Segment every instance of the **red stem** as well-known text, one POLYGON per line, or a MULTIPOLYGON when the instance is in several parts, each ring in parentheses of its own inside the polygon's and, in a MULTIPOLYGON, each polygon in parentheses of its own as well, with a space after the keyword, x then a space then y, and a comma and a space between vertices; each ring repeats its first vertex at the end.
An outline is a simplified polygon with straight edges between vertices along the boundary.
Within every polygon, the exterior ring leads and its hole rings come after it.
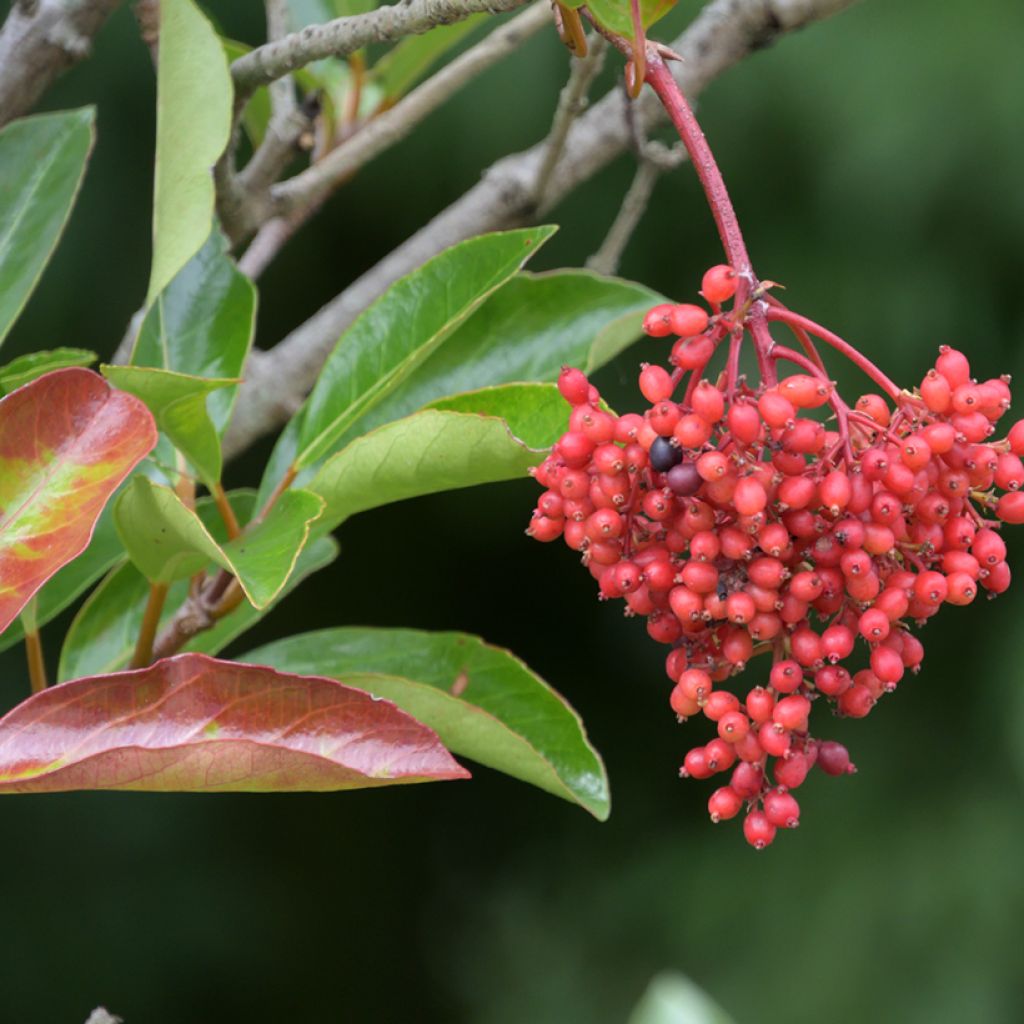
MULTIPOLYGON (((846 402, 830 387, 829 404, 836 414, 839 437, 848 461, 853 461, 853 451, 849 428, 849 418, 851 411, 846 402)), ((775 345, 771 353, 771 359, 775 361, 783 359, 806 370, 809 374, 830 384, 825 372, 814 364, 812 360, 786 347, 775 345)))
POLYGON ((797 327, 818 338, 844 355, 885 391, 892 400, 897 403, 901 402, 902 390, 866 357, 838 336, 813 321, 790 310, 773 307, 767 311, 766 318, 770 321, 783 323, 791 327, 797 327))
POLYGON ((658 96, 684 144, 703 188, 717 227, 728 262, 738 276, 736 308, 741 308, 756 285, 756 281, 740 227, 724 181, 704 135, 674 77, 664 61, 654 48, 648 47, 646 79, 658 96))

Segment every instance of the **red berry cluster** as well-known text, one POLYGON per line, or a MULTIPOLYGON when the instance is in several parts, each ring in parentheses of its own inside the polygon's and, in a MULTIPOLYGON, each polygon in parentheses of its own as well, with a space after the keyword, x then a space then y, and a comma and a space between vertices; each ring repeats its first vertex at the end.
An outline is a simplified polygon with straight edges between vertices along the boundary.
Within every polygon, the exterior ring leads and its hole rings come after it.
POLYGON ((860 718, 922 662, 924 648, 909 626, 922 624, 946 604, 969 605, 983 588, 992 596, 1006 590, 1011 579, 999 522, 1024 523, 1024 420, 994 441, 995 426, 1011 403, 1007 377, 976 383, 964 354, 945 346, 916 391, 900 390, 860 354, 830 332, 782 307, 762 286, 741 309, 722 310, 737 290, 733 272, 724 264, 707 271, 701 291, 712 312, 694 304, 658 305, 643 321, 647 335, 674 339, 668 367, 643 364, 638 385, 649 406, 643 414, 613 415, 581 371, 565 367, 557 385, 572 408, 568 429, 534 475, 544 488, 527 533, 541 542, 563 537, 598 582, 600 599, 622 598, 628 615, 645 616, 650 637, 672 648, 666 660, 671 706, 681 720, 700 712, 717 727, 717 737, 688 751, 679 774, 696 779, 731 773, 707 804, 714 822, 745 813, 744 835, 759 850, 799 822, 800 808, 794 794, 814 764, 831 776, 855 771, 844 746, 812 737, 808 720, 814 701, 825 699, 837 715, 860 718), (866 394, 849 407, 825 373, 811 335, 841 350, 880 383, 886 394, 866 394), (763 380, 753 387, 739 373, 739 345, 750 328, 752 310, 763 319, 760 336, 752 332, 763 380), (772 655, 762 682, 740 696, 725 685, 761 653, 772 655), (780 346, 767 331, 768 321, 790 329, 806 354, 780 346), (715 351, 728 341, 725 369, 712 380, 705 377, 715 351), (801 372, 778 378, 778 362, 794 363, 801 372))

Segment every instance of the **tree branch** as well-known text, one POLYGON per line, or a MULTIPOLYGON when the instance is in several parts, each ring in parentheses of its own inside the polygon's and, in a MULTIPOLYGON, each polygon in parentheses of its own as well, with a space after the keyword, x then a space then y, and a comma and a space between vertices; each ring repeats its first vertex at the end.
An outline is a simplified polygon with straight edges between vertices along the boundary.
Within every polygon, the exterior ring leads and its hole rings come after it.
MULTIPOLYGON (((225 443, 226 454, 234 455, 289 418, 313 384, 323 362, 344 329, 393 282, 452 244, 488 231, 519 225, 534 214, 535 186, 547 147, 544 141, 528 150, 502 159, 485 172, 483 180, 348 287, 270 351, 251 355, 234 420, 225 443)), ((673 69, 687 96, 694 98, 719 74, 780 36, 850 7, 856 0, 713 0, 671 46, 685 59, 673 69)), ((621 90, 613 90, 572 125, 561 157, 551 177, 541 215, 629 146, 630 134, 621 90)), ((647 90, 637 103, 636 116, 644 131, 661 119, 662 111, 654 95, 647 90)))
POLYGON ((269 83, 316 60, 328 57, 345 57, 371 43, 390 42, 409 35, 421 34, 438 25, 456 23, 477 12, 501 13, 525 5, 526 0, 402 0, 395 5, 381 7, 367 13, 340 18, 320 25, 314 25, 254 49, 234 62, 231 68, 236 90, 236 107, 247 99, 256 88, 269 83))
POLYGON ((377 155, 405 137, 430 113, 441 105, 470 80, 506 56, 550 21, 550 10, 543 0, 512 20, 498 27, 477 44, 457 57, 398 102, 395 106, 369 121, 347 141, 302 172, 272 188, 271 192, 275 209, 286 216, 305 206, 322 202, 331 191, 377 155))
POLYGON ((546 142, 546 151, 535 185, 535 195, 538 206, 543 205, 551 177, 563 152, 568 133, 573 122, 586 108, 589 88, 603 67, 607 44, 604 38, 595 34, 589 41, 587 52, 583 58, 571 58, 569 79, 560 93, 552 123, 546 142))
POLYGON ((0 33, 0 126, 29 111, 56 76, 90 54, 92 38, 120 0, 15 0, 0 33))

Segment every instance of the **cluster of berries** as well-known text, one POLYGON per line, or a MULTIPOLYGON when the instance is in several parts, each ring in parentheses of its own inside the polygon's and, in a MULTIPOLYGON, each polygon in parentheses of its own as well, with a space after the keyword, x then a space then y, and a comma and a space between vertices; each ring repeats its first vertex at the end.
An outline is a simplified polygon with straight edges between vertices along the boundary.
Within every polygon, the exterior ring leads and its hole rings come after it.
POLYGON ((671 706, 681 720, 701 713, 717 727, 717 737, 687 752, 680 775, 700 779, 732 772, 708 802, 713 822, 733 818, 746 808, 744 835, 758 850, 772 843, 777 829, 797 826, 801 809, 793 794, 815 764, 831 776, 855 771, 842 744, 812 738, 808 724, 813 702, 824 698, 838 715, 860 718, 922 662, 924 648, 909 626, 922 624, 946 604, 967 605, 984 589, 992 596, 1007 589, 1010 579, 1000 522, 1024 523, 1024 420, 997 441, 994 427, 1011 404, 1007 377, 975 383, 965 355, 945 346, 916 391, 901 390, 840 338, 790 311, 759 287, 739 309, 722 310, 737 290, 734 273, 724 264, 707 271, 701 291, 712 312, 694 304, 658 305, 644 320, 648 335, 673 339, 668 368, 644 364, 639 389, 650 405, 643 414, 614 415, 581 371, 565 367, 557 386, 572 408, 568 430, 534 474, 544 488, 527 533, 542 542, 563 537, 598 582, 600 598, 625 600, 627 615, 645 616, 650 637, 672 647, 666 661, 671 706), (825 372, 811 335, 845 352, 886 392, 864 395, 851 407, 844 402, 825 372), (762 683, 740 697, 724 684, 761 653, 772 655, 762 683), (752 334, 763 380, 752 387, 739 372, 739 346, 748 330, 752 334), (768 331, 769 321, 785 325, 803 347, 803 354, 777 344, 768 331), (715 351, 728 341, 725 367, 713 382, 705 377, 715 351), (780 361, 794 364, 800 372, 778 379, 780 361))

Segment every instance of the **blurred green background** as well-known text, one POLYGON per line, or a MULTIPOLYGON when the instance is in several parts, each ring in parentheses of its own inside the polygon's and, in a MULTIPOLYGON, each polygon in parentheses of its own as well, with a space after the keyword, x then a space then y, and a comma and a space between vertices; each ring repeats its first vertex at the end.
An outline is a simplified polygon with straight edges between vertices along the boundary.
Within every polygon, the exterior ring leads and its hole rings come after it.
MULTIPOLYGON (((861 773, 837 780, 814 776, 801 792, 804 825, 759 856, 746 847, 736 824, 710 826, 704 808, 710 785, 676 778, 681 755, 707 731, 697 722, 682 731, 667 709, 661 650, 605 603, 567 549, 532 544, 523 535, 536 489, 529 481, 424 499, 360 516, 341 529, 342 559, 275 612, 234 651, 301 629, 349 623, 468 629, 515 650, 577 706, 609 767, 616 809, 606 825, 545 794, 479 768, 472 782, 350 794, 270 797, 91 794, 9 798, 0 804, 0 1020, 6 1024, 75 1024, 101 1002, 133 1024, 400 1021, 488 1024, 619 1024, 657 971, 677 967, 701 984, 742 1024, 899 1022, 903 1024, 999 1024, 1024 1020, 1022 755, 1024 590, 945 613, 925 631, 926 665, 864 722, 836 722, 832 734, 848 743, 861 773)), ((898 380, 916 383, 943 341, 967 348, 979 377, 1024 371, 1021 244, 1024 237, 1024 81, 1019 70, 1024 8, 1018 0, 977 0, 970 4, 869 0, 838 18, 785 39, 712 84, 698 112, 724 169, 761 275, 787 284, 787 301, 856 342, 898 380)), ((550 32, 483 77, 357 178, 289 248, 261 282, 259 341, 271 344, 470 185, 493 159, 542 137, 566 72, 566 57, 550 32)), ((122 8, 99 37, 94 57, 49 91, 46 109, 98 103, 99 143, 66 237, 8 346, 9 353, 68 344, 111 351, 146 289, 155 83, 129 11, 122 8)), ((689 167, 662 181, 621 272, 682 299, 695 293, 703 268, 719 259, 713 230, 689 167)), ((553 213, 563 229, 533 266, 579 266, 601 239, 632 173, 623 158, 553 213)), ((231 35, 259 39, 262 4, 215 0, 205 4, 231 35)), ((629 409, 635 368, 652 342, 628 353, 598 381, 616 407, 629 409)), ((1 701, 10 706, 28 689, 19 650, 4 654, 1 701)), ((233 483, 256 481, 268 445, 232 468, 233 483)), ((683 0, 661 37, 694 15, 694 0, 683 0)), ((1011 558, 1022 564, 1024 538, 1013 535, 1011 558)), ((46 631, 55 656, 62 628, 46 631)))

